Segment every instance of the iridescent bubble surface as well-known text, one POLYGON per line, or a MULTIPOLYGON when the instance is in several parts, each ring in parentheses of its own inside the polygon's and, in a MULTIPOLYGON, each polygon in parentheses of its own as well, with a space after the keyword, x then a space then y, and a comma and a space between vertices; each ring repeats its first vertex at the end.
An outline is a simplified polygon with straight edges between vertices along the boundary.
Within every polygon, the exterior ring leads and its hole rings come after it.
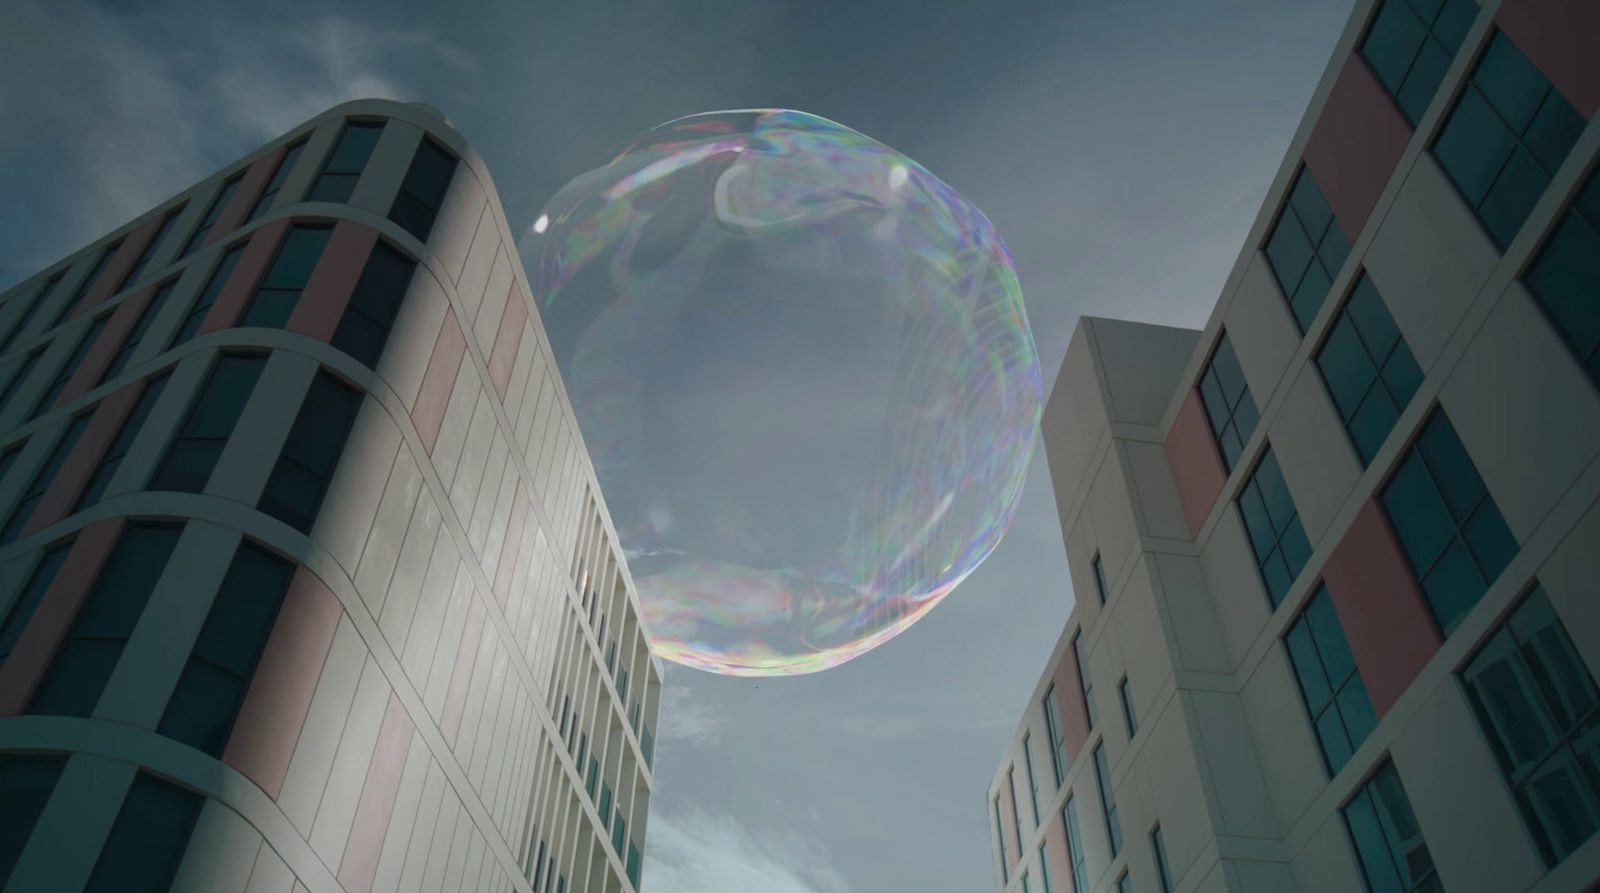
POLYGON ((814 672, 851 660, 904 631, 961 583, 998 544, 1015 510, 1041 411, 1041 375, 1012 261, 997 231, 979 209, 911 158, 848 127, 803 112, 767 109, 709 113, 678 119, 646 132, 606 164, 567 183, 526 231, 519 245, 638 590, 652 646, 662 657, 703 670, 746 677, 814 672))

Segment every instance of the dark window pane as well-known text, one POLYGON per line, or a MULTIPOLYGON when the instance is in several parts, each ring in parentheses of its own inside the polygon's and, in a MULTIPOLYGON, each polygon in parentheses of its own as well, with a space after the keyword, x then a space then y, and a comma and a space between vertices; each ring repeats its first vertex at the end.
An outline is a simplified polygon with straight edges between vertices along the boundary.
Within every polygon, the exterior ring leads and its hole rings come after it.
POLYGON ((1384 491, 1382 498, 1388 516, 1414 571, 1420 573, 1429 567, 1448 542, 1454 528, 1454 521, 1428 474, 1420 456, 1414 450, 1404 460, 1384 491))
POLYGON ((1453 59, 1453 51, 1447 49, 1435 40, 1429 39, 1422 43, 1405 84, 1398 90, 1391 90, 1402 112, 1413 125, 1420 120, 1437 91, 1453 59))
POLYGON ((212 200, 204 216, 186 244, 180 256, 187 257, 204 244, 210 231, 237 189, 242 178, 241 174, 231 178, 224 183, 212 200))
POLYGON ((1344 419, 1349 419, 1361 404, 1376 376, 1376 370, 1347 312, 1336 319, 1316 360, 1332 399, 1344 419))
POLYGON ((1402 337, 1370 276, 1363 274, 1352 290, 1346 306, 1346 314, 1374 362, 1382 362, 1402 337))
POLYGON ((0 625, 0 667, 10 654, 44 595, 48 591, 65 560, 72 544, 70 540, 50 546, 46 549, 22 588, 4 614, 0 614, 4 618, 0 625))
POLYGON ((1463 519, 1484 492, 1484 486, 1453 427, 1442 413, 1437 413, 1425 425, 1418 439, 1417 445, 1453 516, 1457 519, 1463 519))
POLYGON ((1463 534, 1486 583, 1492 583, 1517 552, 1517 544, 1502 516, 1492 501, 1485 501, 1476 509, 1463 526, 1463 534))
POLYGON ((1271 267, 1283 292, 1287 295, 1293 293, 1313 256, 1314 250, 1293 214, 1286 211, 1268 240, 1265 251, 1271 267))
POLYGON ((332 227, 324 225, 294 225, 284 238, 261 284, 263 288, 280 289, 299 289, 305 287, 331 235, 332 227))
POLYGON ((1290 306, 1298 328, 1302 333, 1309 329, 1321 307, 1331 287, 1331 279, 1320 262, 1314 262, 1308 268, 1306 274, 1290 299, 1290 306))
POLYGON ((1427 33, 1425 25, 1405 3, 1391 0, 1382 5, 1374 19, 1362 47, 1362 54, 1374 72, 1391 94, 1398 93, 1415 56, 1427 33))
POLYGON ((240 243, 227 249, 184 321, 173 341, 173 345, 182 344, 195 336, 199 331, 210 309, 227 282, 243 253, 244 245, 240 243))
POLYGON ((258 504, 261 510, 304 532, 309 532, 337 464, 341 452, 362 400, 360 393, 323 373, 314 380, 258 504))
POLYGON ((1472 83, 1480 89, 1492 107, 1517 134, 1523 132, 1532 120, 1549 88, 1549 83, 1527 57, 1502 33, 1497 33, 1491 40, 1489 45, 1472 76, 1472 83))
POLYGON ((1458 539, 1451 543, 1421 579, 1421 587, 1442 630, 1447 634, 1453 631, 1457 623, 1480 600, 1487 584, 1462 540, 1458 539))
POLYGON ((1585 126, 1585 121, 1558 91, 1552 89, 1548 93, 1545 100, 1523 138, 1526 146, 1538 163, 1547 173, 1554 175, 1566 158, 1585 126))
POLYGON ((1490 106, 1476 86, 1469 84, 1463 92, 1457 106, 1446 122, 1434 147, 1434 153, 1447 173, 1471 206, 1475 208, 1480 204, 1509 156, 1516 141, 1516 136, 1490 106))
POLYGON ((306 141, 302 139, 288 149, 276 168, 272 177, 257 200, 247 219, 252 222, 268 211, 305 147, 306 141))
POLYGON ((1510 244, 1550 182, 1550 177, 1527 150, 1519 146, 1513 152, 1478 209, 1480 218, 1491 235, 1502 249, 1510 244))
POLYGON ((1387 391, 1394 403, 1396 410, 1409 403, 1423 380, 1423 374, 1406 344, 1400 343, 1393 350, 1384 366, 1381 374, 1387 391))
POLYGON ((168 889, 178 868, 203 801, 201 796, 141 772, 136 776, 85 888, 85 893, 126 893, 130 891, 158 891, 168 889))
POLYGON ((0 887, 9 879, 38 819, 48 802, 64 766, 64 760, 60 758, 10 756, 0 761, 0 887))
POLYGON ((160 734, 213 756, 221 756, 247 687, 245 680, 204 661, 191 659, 181 674, 158 730, 160 734))
POLYGON ((1398 418, 1398 410, 1384 389, 1374 387, 1348 422, 1347 429, 1363 464, 1369 463, 1388 436, 1398 418))
MULTIPOLYGON (((1600 302, 1594 298, 1600 291, 1600 233, 1574 209, 1568 212, 1532 266, 1525 281, 1528 287, 1560 333, 1580 360, 1589 357, 1600 344, 1600 302)), ((1600 183, 1600 177, 1593 177, 1593 182, 1600 183)))

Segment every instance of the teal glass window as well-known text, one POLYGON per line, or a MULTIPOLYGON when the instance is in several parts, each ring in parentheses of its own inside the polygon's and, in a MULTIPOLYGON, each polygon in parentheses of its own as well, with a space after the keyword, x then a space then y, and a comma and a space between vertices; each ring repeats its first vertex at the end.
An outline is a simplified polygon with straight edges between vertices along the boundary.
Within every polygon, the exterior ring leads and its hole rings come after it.
POLYGON ((1586 122, 1503 32, 1495 33, 1434 143, 1432 153, 1493 240, 1503 250, 1511 243, 1577 139, 1586 122))
POLYGON ((1245 527, 1253 555, 1272 606, 1278 606, 1303 569, 1311 554, 1311 548, 1280 467, 1269 447, 1239 495, 1237 505, 1245 527))
POLYGON ((1223 333, 1201 379, 1199 389, 1202 403, 1226 470, 1231 472, 1259 421, 1259 415, 1228 336, 1223 333))
POLYGON ((130 891, 156 891, 169 889, 178 869, 204 800, 201 795, 141 772, 135 778, 101 851, 84 893, 126 893, 130 891))
POLYGON ((297 224, 291 227, 278 247, 277 252, 239 321, 240 326, 283 328, 288 322, 331 235, 332 227, 324 224, 297 224))
POLYGON ((63 566, 72 546, 73 540, 69 539, 45 548, 22 588, 0 618, 0 666, 3 666, 43 598, 63 566))
POLYGON ((244 176, 240 172, 224 182, 207 207, 207 210, 180 254, 180 259, 190 256, 204 244, 210 232, 237 190, 244 176))
POLYGON ((1443 887, 1436 873, 1418 822, 1392 762, 1386 761, 1368 782, 1343 809, 1343 815, 1369 890, 1380 893, 1443 893, 1443 887))
POLYGON ((1123 841, 1115 794, 1103 745, 1102 743, 1096 746, 1093 757, 1099 786, 1111 855, 1114 859, 1120 852, 1123 841))
POLYGON ((279 193, 306 145, 306 140, 302 139, 287 149, 262 192, 258 197, 247 218, 247 222, 256 220, 268 211, 279 193))
POLYGON ((224 355, 216 364, 151 482, 150 489, 198 493, 204 490, 266 363, 266 357, 224 355))
POLYGON ((1448 635, 1500 574, 1519 547, 1443 409, 1436 409, 1381 494, 1384 509, 1440 629, 1448 635))
POLYGON ((80 494, 74 509, 76 511, 99 502, 119 468, 127 453, 160 396, 170 376, 165 372, 146 381, 139 398, 113 441, 101 458, 89 480, 80 494))
POLYGON ((93 320, 85 331, 80 336, 71 353, 63 362, 49 384, 36 401, 31 418, 36 419, 51 409, 105 328, 109 319, 109 314, 103 314, 98 318, 93 320))
POLYGON ((0 889, 9 880, 38 820, 53 792, 65 764, 65 758, 50 756, 18 756, 0 758, 0 889))
POLYGON ((19 537, 26 524, 89 423, 94 410, 90 409, 81 412, 69 421, 51 453, 32 477, 29 485, 13 508, 3 528, 0 528, 0 546, 9 545, 19 537))
POLYGON ((1285 647, 1326 768, 1330 776, 1340 771, 1376 725, 1376 715, 1326 586, 1320 584, 1301 614, 1284 637, 1285 647))
POLYGON ((125 289, 135 284, 174 225, 177 218, 183 211, 183 205, 164 214, 158 227, 124 277, 117 291, 125 289))
POLYGON ((171 280, 159 286, 154 293, 102 374, 97 386, 117 376, 124 370, 151 327, 154 321, 169 300, 176 285, 176 280, 171 280))
POLYGON ((1430 103, 1479 12, 1478 3, 1472 0, 1386 0, 1379 8, 1361 44, 1360 52, 1370 68, 1392 97, 1402 114, 1415 127, 1430 103))
POLYGON ((419 145, 390 209, 388 217, 420 241, 427 240, 452 178, 457 162, 455 158, 430 139, 424 138, 419 145))
POLYGON ((358 180, 378 140, 384 126, 382 122, 363 122, 351 121, 346 123, 336 145, 313 184, 308 197, 309 201, 346 203, 353 193, 358 180))
POLYGON ((1063 784, 1068 770, 1068 762, 1059 706, 1056 695, 1056 686, 1052 683, 1048 688, 1042 700, 1042 706, 1049 738, 1055 784, 1058 789, 1063 784))
POLYGON ((1320 309, 1350 250, 1350 241, 1309 170, 1302 166, 1284 208, 1266 242, 1265 251, 1271 270, 1288 304, 1299 331, 1304 334, 1320 309))
POLYGON ((1369 276, 1362 274, 1316 355, 1316 363, 1362 465, 1369 464, 1421 384, 1423 373, 1369 276))
POLYGON ((34 297, 30 300, 4 338, 0 340, 0 355, 6 351, 29 325, 60 283, 64 275, 63 271, 56 273, 49 278, 34 297))
POLYGON ((1591 380, 1600 385, 1600 301, 1596 297, 1600 292, 1600 174, 1592 174, 1551 234, 1524 276, 1523 282, 1591 380))
POLYGON ((224 253, 172 341, 172 346, 184 343, 196 336, 203 324, 205 319, 238 263, 244 249, 244 242, 228 247, 224 253))
POLYGON ((361 392, 320 371, 313 381, 258 503, 258 509, 305 533, 309 532, 329 486, 363 398, 361 392))
POLYGON ((415 262, 384 242, 379 241, 369 257, 331 341, 332 345, 371 369, 376 367, 407 291, 415 268, 415 262))
POLYGON ((1087 875, 1085 851, 1075 798, 1069 796, 1063 809, 1064 824, 1066 829, 1068 859, 1072 870, 1074 889, 1078 893, 1089 890, 1087 875))

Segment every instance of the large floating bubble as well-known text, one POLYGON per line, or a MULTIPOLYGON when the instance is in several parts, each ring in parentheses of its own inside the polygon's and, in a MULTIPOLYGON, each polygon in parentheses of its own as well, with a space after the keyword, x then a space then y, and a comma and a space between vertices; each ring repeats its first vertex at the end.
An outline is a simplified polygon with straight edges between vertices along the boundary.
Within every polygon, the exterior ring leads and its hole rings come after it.
POLYGON ((566 184, 524 236, 521 245, 588 446, 636 581, 652 646, 664 658, 712 672, 751 676, 811 673, 851 660, 902 632, 948 594, 997 546, 1014 512, 1040 416, 1041 376, 1011 258, 992 224, 976 207, 918 163, 851 128, 788 109, 698 114, 661 125, 632 142, 613 161, 566 184))

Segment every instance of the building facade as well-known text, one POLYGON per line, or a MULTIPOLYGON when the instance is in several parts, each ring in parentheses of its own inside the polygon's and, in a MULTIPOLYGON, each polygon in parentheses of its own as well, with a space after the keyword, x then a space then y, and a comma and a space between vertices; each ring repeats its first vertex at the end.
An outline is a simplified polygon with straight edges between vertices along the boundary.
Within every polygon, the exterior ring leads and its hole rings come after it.
POLYGON ((1359 0, 1204 331, 1086 318, 1076 331, 1045 413, 1042 429, 1077 601, 987 794, 997 890, 1032 893, 1411 891, 1567 893, 1591 889, 1600 866, 1600 320, 1600 4, 1577 0, 1359 0))
POLYGON ((660 677, 639 624, 639 607, 498 198, 484 163, 439 114, 419 105, 362 100, 334 108, 0 296, 0 878, 3 890, 403 891, 456 890, 611 893, 639 888, 660 677))

